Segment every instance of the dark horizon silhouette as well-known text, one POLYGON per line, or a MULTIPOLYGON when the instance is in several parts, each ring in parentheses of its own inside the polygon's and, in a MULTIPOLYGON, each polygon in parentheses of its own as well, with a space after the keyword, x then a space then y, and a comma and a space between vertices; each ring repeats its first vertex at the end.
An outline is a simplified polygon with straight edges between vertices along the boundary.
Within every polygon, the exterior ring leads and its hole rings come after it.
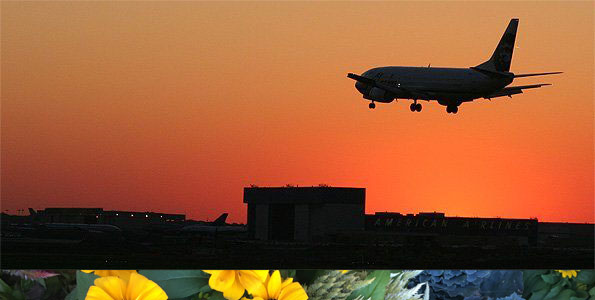
POLYGON ((417 214, 405 214, 386 212, 365 215, 365 188, 317 187, 251 187, 244 188, 244 201, 247 205, 248 224, 226 224, 227 213, 223 213, 213 222, 187 220, 184 215, 174 215, 155 212, 105 211, 98 208, 48 208, 42 211, 32 211, 31 216, 13 216, 2 214, 2 268, 45 268, 73 268, 89 266, 100 269, 121 268, 258 268, 272 265, 299 266, 303 268, 431 268, 534 268, 546 265, 560 269, 593 268, 593 239, 595 224, 575 224, 542 222, 530 219, 450 217, 438 212, 421 212, 417 214), (213 259, 224 254, 225 260, 213 259))

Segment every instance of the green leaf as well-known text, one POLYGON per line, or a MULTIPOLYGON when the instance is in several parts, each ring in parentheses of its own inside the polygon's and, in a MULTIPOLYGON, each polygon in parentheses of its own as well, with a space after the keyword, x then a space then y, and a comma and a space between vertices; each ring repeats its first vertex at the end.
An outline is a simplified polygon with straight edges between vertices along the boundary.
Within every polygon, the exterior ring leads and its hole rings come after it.
POLYGON ((222 293, 217 291, 214 291, 208 299, 209 300, 228 300, 224 298, 222 293))
POLYGON ((549 290, 550 285, 548 284, 541 278, 540 273, 527 274, 526 275, 527 271, 524 271, 524 284, 523 297, 527 298, 528 295, 535 292, 543 289, 547 289, 549 290))
POLYGON ((570 289, 564 289, 563 291, 559 293, 555 299, 558 300, 570 300, 571 297, 576 295, 576 292, 570 289))
POLYGON ((62 283, 60 280, 59 276, 54 276, 45 279, 45 284, 46 290, 44 294, 44 298, 46 299, 51 297, 61 292, 62 288, 62 283))
POLYGON ((207 284, 203 286, 199 291, 199 293, 207 293, 213 291, 209 285, 207 284))
POLYGON ((562 286, 558 284, 550 289, 550 290, 546 295, 544 298, 544 300, 555 299, 561 291, 562 290, 562 286))
POLYGON ((589 297, 587 293, 584 291, 581 291, 577 292, 577 295, 570 297, 570 300, 584 300, 588 298, 589 297))
POLYGON ((361 295, 365 299, 372 298, 372 300, 384 300, 386 290, 386 286, 390 279, 390 270, 380 270, 369 273, 366 279, 374 278, 374 281, 367 285, 353 292, 346 300, 351 300, 361 295))
POLYGON ((560 275, 555 273, 553 273, 549 274, 541 275, 541 277, 546 283, 551 284, 555 284, 559 281, 561 277, 560 275))
POLYGON ((21 290, 17 289, 13 289, 11 294, 7 297, 7 299, 14 300, 24 300, 26 299, 25 295, 21 290))
POLYGON ((575 280, 579 282, 583 283, 587 285, 591 285, 595 283, 595 270, 581 270, 580 272, 579 270, 575 280))
POLYGON ((77 295, 78 297, 77 292, 77 288, 75 287, 65 298, 65 300, 78 300, 77 295))
POLYGON ((165 292, 170 299, 185 298, 196 294, 203 290, 204 286, 208 286, 209 274, 203 272, 199 270, 142 270, 138 272, 158 284, 165 292))
POLYGON ((295 279, 296 274, 296 270, 280 270, 280 274, 282 279, 286 279, 290 277, 295 279))
POLYGON ((547 288, 540 290, 532 294, 528 300, 540 300, 544 299, 545 295, 548 293, 549 289, 550 288, 547 288))
POLYGON ((589 291, 589 295, 593 297, 595 297, 595 287, 591 288, 589 291))
POLYGON ((0 280, 0 293, 6 293, 8 294, 12 293, 12 288, 1 279, 0 280))
POLYGON ((46 280, 47 279, 42 278, 38 278, 34 280, 39 283, 42 286, 47 289, 46 280))
POLYGON ((92 273, 86 273, 79 271, 78 270, 76 274, 76 278, 77 288, 76 286, 77 294, 77 299, 81 300, 85 299, 87 293, 90 287, 90 286, 94 285, 95 278, 96 279, 100 277, 92 273))
POLYGON ((22 291, 28 291, 32 288, 35 283, 35 281, 30 279, 21 278, 20 281, 20 287, 22 291))
POLYGON ((195 277, 209 278, 211 275, 200 270, 139 270, 138 272, 149 279, 155 281, 160 281, 167 280, 175 278, 197 278, 195 277))

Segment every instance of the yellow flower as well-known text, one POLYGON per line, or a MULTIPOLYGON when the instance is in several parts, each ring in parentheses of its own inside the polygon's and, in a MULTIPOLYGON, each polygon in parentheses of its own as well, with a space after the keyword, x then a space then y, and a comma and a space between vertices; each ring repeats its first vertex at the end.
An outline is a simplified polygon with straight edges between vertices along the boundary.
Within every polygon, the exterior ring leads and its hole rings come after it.
POLYGON ((564 278, 569 277, 567 278, 572 278, 577 276, 577 272, 581 270, 554 270, 562 274, 563 279, 564 278))
POLYGON ((130 276, 129 282, 126 282, 119 277, 111 276, 97 278, 94 282, 94 285, 89 288, 85 300, 164 300, 168 299, 166 293, 156 283, 137 273, 131 273, 130 276))
POLYGON ((135 270, 80 270, 85 273, 90 273, 94 272, 95 275, 102 277, 113 276, 118 277, 122 279, 127 282, 128 282, 131 274, 133 273, 137 273, 137 271, 135 270))
POLYGON ((214 290, 220 291, 226 299, 237 300, 241 298, 246 290, 251 293, 261 285, 266 279, 268 275, 268 270, 202 270, 205 272, 211 274, 209 281, 209 286, 214 290))
MULTIPOLYGON (((272 276, 268 276, 265 282, 252 294, 254 300, 304 300, 308 299, 306 292, 300 284, 296 282, 292 282, 293 278, 288 278, 282 282, 281 279, 280 272, 277 270, 273 272, 272 276)), ((242 300, 249 300, 245 296, 242 300)))

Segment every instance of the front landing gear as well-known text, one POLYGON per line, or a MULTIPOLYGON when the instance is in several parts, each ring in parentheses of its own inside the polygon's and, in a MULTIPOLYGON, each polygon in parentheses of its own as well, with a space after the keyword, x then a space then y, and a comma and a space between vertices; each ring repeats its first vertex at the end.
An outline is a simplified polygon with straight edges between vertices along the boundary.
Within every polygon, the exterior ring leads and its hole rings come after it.
POLYGON ((450 105, 446 108, 447 113, 451 113, 456 114, 458 111, 458 106, 450 105))
POLYGON ((372 102, 369 104, 369 108, 371 109, 374 109, 376 106, 374 102, 372 102))
POLYGON ((413 112, 418 111, 416 112, 421 112, 422 108, 422 105, 418 103, 412 103, 410 106, 410 110, 413 112))

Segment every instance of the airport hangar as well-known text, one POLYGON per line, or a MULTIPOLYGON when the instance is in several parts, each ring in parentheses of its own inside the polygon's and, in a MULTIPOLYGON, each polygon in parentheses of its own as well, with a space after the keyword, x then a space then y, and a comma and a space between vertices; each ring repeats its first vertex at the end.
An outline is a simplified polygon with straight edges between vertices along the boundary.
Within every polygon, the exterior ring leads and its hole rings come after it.
POLYGON ((447 217, 442 213, 431 213, 405 214, 386 212, 378 212, 372 215, 365 215, 365 188, 330 187, 326 186, 310 187, 252 187, 244 188, 244 203, 247 203, 247 219, 248 233, 257 240, 269 240, 307 242, 343 239, 365 241, 391 241, 432 240, 441 243, 474 243, 500 244, 504 242, 523 244, 533 244, 540 240, 547 239, 552 237, 570 240, 583 240, 588 237, 592 240, 594 224, 538 223, 537 219, 474 218, 462 217, 447 217))

